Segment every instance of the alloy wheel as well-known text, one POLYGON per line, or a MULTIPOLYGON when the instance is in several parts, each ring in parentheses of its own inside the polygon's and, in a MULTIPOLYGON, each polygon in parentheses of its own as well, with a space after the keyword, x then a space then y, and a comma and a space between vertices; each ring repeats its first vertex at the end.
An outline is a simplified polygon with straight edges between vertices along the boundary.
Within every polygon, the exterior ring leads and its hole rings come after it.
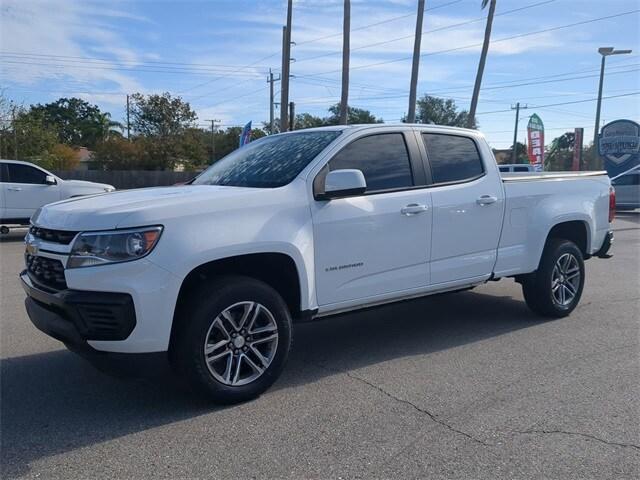
POLYGON ((213 321, 205 337, 204 350, 205 361, 210 372, 217 381, 229 386, 240 386, 248 384, 254 381, 264 373, 274 359, 277 350, 278 340, 278 328, 273 314, 262 304, 250 301, 244 301, 233 304, 222 311, 213 321))

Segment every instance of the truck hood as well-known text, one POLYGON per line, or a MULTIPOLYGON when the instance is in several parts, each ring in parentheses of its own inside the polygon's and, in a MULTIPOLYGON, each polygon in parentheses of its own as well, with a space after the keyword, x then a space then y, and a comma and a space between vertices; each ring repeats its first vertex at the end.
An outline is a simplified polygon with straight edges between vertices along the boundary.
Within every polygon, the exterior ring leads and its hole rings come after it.
POLYGON ((81 187, 84 189, 91 189, 97 192, 103 192, 107 190, 114 190, 114 187, 112 185, 93 182, 81 180, 63 180, 65 184, 74 187, 81 187))
POLYGON ((77 231, 110 229, 153 224, 161 224, 166 219, 204 211, 211 212, 238 207, 238 201, 245 202, 245 197, 251 197, 268 195, 269 189, 261 189, 205 185, 204 186, 159 187, 121 191, 75 198, 53 203, 42 207, 32 218, 33 223, 46 228, 77 231))

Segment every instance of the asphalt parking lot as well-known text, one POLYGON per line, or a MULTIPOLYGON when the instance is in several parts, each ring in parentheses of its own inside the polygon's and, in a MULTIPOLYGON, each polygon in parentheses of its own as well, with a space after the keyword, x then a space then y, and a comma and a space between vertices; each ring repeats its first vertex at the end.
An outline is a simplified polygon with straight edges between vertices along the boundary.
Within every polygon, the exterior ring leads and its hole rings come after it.
POLYGON ((527 310, 518 285, 509 279, 484 285, 472 291, 423 299, 295 327, 293 353, 282 377, 271 390, 253 402, 226 408, 215 407, 196 397, 161 369, 144 379, 114 378, 99 372, 52 339, 37 331, 27 319, 17 275, 22 267, 22 233, 12 233, 0 241, 1 280, 1 444, 2 478, 555 478, 640 478, 640 214, 620 214, 614 225, 616 238, 612 259, 587 261, 587 282, 581 304, 569 318, 543 322, 527 310))

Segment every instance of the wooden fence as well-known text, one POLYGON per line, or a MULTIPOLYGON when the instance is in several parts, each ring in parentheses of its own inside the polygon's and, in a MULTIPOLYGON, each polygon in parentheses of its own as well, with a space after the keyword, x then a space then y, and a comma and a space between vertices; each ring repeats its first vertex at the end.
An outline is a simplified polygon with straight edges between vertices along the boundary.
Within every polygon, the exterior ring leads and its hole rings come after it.
POLYGON ((152 171, 108 171, 86 170, 75 170, 71 171, 53 171, 53 173, 63 179, 85 180, 93 182, 104 183, 112 185, 118 189, 127 189, 157 186, 167 186, 188 181, 195 176, 197 172, 152 171))

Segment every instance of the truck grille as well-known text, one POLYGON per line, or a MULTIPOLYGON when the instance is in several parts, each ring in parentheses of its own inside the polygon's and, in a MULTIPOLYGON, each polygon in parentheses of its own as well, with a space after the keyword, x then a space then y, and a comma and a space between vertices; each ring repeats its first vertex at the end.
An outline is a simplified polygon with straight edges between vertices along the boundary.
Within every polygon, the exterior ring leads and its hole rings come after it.
POLYGON ((67 288, 66 280, 64 274, 64 266, 59 260, 26 254, 25 259, 27 271, 31 280, 41 285, 57 290, 63 290, 67 288))
POLYGON ((39 238, 45 241, 55 243, 63 244, 67 245, 71 242, 78 232, 72 231, 68 231, 48 229, 40 227, 31 226, 29 231, 34 237, 39 238))

